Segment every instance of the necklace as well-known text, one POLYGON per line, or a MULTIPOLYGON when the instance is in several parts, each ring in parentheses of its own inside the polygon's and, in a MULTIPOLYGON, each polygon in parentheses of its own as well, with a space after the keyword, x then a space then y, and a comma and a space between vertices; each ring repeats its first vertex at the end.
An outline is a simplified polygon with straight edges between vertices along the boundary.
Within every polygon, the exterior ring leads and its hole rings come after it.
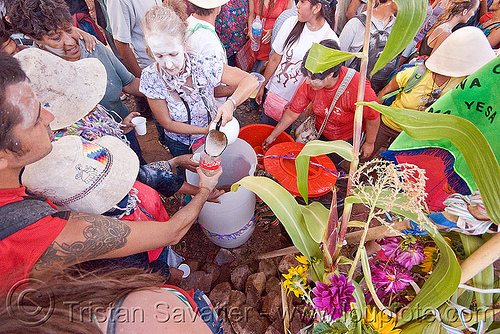
POLYGON ((426 109, 431 106, 434 102, 438 100, 442 94, 444 89, 447 87, 452 77, 448 77, 448 78, 445 82, 440 85, 439 86, 436 82, 436 77, 434 72, 432 75, 432 82, 431 91, 427 95, 422 98, 424 100, 425 104, 419 106, 419 110, 422 111, 426 109))

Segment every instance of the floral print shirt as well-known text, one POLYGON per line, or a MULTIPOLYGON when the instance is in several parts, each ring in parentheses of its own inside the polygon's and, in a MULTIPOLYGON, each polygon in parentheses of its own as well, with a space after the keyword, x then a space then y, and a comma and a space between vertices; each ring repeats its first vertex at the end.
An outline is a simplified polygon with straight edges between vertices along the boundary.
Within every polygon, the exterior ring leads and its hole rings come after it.
MULTIPOLYGON (((179 92, 189 107, 191 116, 191 125, 202 127, 208 126, 210 121, 215 118, 216 112, 214 96, 214 88, 221 82, 223 65, 215 54, 205 54, 199 57, 193 54, 187 54, 186 61, 191 66, 186 66, 190 71, 194 88, 184 86, 179 92)), ((178 84, 174 82, 165 82, 166 77, 161 74, 158 70, 157 64, 153 63, 142 71, 139 90, 147 97, 151 99, 164 99, 167 103, 170 117, 174 121, 188 124, 188 113, 184 104, 173 91, 171 87, 175 87, 178 84)), ((205 136, 200 134, 192 134, 192 135, 169 132, 165 130, 167 136, 186 145, 190 145, 205 136)))
POLYGON ((247 39, 245 31, 247 26, 248 14, 248 0, 231 0, 222 6, 220 14, 217 16, 215 24, 216 31, 226 50, 227 58, 237 53, 245 43, 247 39))

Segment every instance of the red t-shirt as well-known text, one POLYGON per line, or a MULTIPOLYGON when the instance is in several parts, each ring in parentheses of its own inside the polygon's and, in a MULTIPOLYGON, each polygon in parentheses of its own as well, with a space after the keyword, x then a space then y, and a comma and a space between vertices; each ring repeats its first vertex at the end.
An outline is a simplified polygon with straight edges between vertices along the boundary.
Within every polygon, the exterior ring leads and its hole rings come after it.
MULTIPOLYGON (((356 72, 346 89, 340 97, 331 113, 324 130, 322 134, 329 140, 342 140, 346 141, 353 138, 353 131, 354 119, 359 81, 359 73, 356 72)), ((347 72, 347 67, 342 66, 338 80, 332 88, 324 88, 317 91, 313 89, 305 82, 299 87, 291 102, 290 109, 296 113, 301 113, 307 106, 312 101, 314 113, 316 117, 315 121, 316 127, 319 131, 327 114, 336 92, 347 72)), ((379 101, 368 80, 366 80, 366 84, 364 101, 379 101)), ((364 107, 363 118, 373 120, 379 117, 379 113, 372 108, 364 107)), ((363 122, 363 132, 365 129, 365 122, 363 122)))
MULTIPOLYGON (((67 223, 67 219, 55 217, 49 215, 29 226, 0 241, 0 281, 2 282, 0 292, 6 292, 17 282, 21 279, 28 277, 34 265, 39 258, 60 233, 67 223)), ((23 200, 23 196, 27 196, 24 186, 13 189, 0 189, 0 206, 23 200)), ((54 208, 56 208, 49 200, 45 201, 54 208)))

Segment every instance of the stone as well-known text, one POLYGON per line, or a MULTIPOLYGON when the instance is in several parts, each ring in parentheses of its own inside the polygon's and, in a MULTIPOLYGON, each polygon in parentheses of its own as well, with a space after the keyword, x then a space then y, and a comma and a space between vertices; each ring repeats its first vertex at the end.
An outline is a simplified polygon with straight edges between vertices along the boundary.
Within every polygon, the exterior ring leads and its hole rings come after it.
POLYGON ((209 295, 209 298, 212 303, 213 306, 217 308, 221 308, 226 306, 229 305, 229 301, 231 292, 232 291, 231 284, 228 282, 224 282, 215 286, 212 290, 209 295))
POLYGON ((250 318, 250 313, 253 313, 252 317, 259 316, 257 312, 249 305, 244 304, 239 307, 231 307, 228 312, 228 318, 234 330, 237 334, 241 334, 246 333, 245 328, 250 318), (254 314, 257 313, 257 315, 254 314))
POLYGON ((265 290, 268 294, 269 293, 273 291, 277 291, 280 293, 281 293, 280 280, 276 277, 270 277, 266 282, 266 286, 265 290))
POLYGON ((239 307, 246 303, 246 295, 242 292, 238 290, 232 290, 230 293, 229 298, 229 302, 228 304, 230 308, 235 307, 239 307))
POLYGON ((290 327, 290 332, 293 333, 299 333, 302 328, 306 327, 306 324, 302 322, 299 318, 300 317, 298 313, 299 312, 295 312, 293 319, 291 320, 290 327))
POLYGON ((279 334, 283 333, 281 330, 281 332, 272 325, 270 326, 269 326, 264 334, 279 334))
POLYGON ((281 293, 277 291, 272 292, 267 294, 263 299, 262 314, 267 316, 272 322, 277 321, 281 319, 282 313, 282 306, 281 293))
POLYGON ((264 275, 265 273, 267 279, 278 276, 277 275, 277 268, 273 261, 269 259, 264 259, 259 262, 258 272, 264 272, 264 275))
POLYGON ((222 248, 221 248, 217 254, 214 260, 214 263, 220 266, 223 266, 221 265, 232 263, 235 259, 234 255, 229 250, 222 248))
POLYGON ((280 317, 280 319, 275 321, 270 325, 280 333, 284 333, 284 326, 283 321, 280 317))
POLYGON ((192 272, 199 271, 200 269, 201 263, 199 259, 186 259, 186 260, 182 262, 188 265, 189 265, 191 273, 192 272))
POLYGON ((215 282, 216 282, 220 275, 220 272, 219 267, 211 263, 206 263, 202 266, 202 270, 211 275, 211 281, 213 285, 214 283, 215 282))
POLYGON ((257 311, 249 305, 243 305, 240 310, 242 312, 238 313, 234 312, 232 316, 230 316, 230 321, 233 328, 237 334, 261 334, 265 332, 270 323, 268 321, 265 317, 261 317, 257 311))
POLYGON ((246 292, 246 304, 250 305, 256 309, 260 309, 260 308, 262 304, 262 300, 261 295, 254 285, 251 284, 247 287, 246 292))
POLYGON ((246 282, 245 287, 245 291, 250 284, 254 285, 257 290, 261 294, 262 294, 265 288, 266 282, 266 277, 264 273, 260 272, 259 272, 249 276, 246 282))
POLYGON ((222 324, 223 332, 225 334, 236 334, 236 333, 233 328, 230 322, 226 319, 225 319, 222 324))
POLYGON ((278 270, 283 274, 287 274, 289 268, 294 267, 301 265, 301 263, 295 259, 295 255, 293 254, 288 254, 283 257, 278 266, 278 270))
POLYGON ((231 282, 234 288, 238 290, 243 291, 245 287, 245 284, 248 278, 251 274, 252 273, 248 265, 240 265, 232 270, 231 275, 231 282))
POLYGON ((210 275, 203 271, 196 271, 191 273, 188 277, 183 279, 179 285, 183 289, 185 290, 198 289, 202 291, 206 294, 209 294, 211 287, 211 275, 210 275))

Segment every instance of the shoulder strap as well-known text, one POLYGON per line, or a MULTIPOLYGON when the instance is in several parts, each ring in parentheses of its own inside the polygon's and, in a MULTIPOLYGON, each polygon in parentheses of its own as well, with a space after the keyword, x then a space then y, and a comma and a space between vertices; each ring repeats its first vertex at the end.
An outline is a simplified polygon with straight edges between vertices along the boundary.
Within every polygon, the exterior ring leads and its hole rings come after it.
POLYGON ((56 214, 59 211, 53 208, 40 197, 28 196, 23 200, 7 204, 0 207, 0 241, 29 226, 47 216, 56 214))
POLYGON ((364 25, 362 26, 366 26, 366 15, 362 13, 359 14, 354 17, 356 18, 364 25))
POLYGON ((415 66, 414 71, 412 75, 404 87, 402 87, 385 95, 378 100, 382 101, 385 100, 394 96, 398 94, 403 91, 407 94, 411 92, 413 88, 415 88, 422 79, 426 72, 427 72, 427 68, 423 62, 415 66))
POLYGON ((333 99, 327 115, 326 116, 318 133, 318 138, 320 137, 326 125, 328 119, 330 115, 338 100, 345 90, 356 72, 354 69, 348 68, 348 70, 339 87, 337 90, 335 95, 333 99))

